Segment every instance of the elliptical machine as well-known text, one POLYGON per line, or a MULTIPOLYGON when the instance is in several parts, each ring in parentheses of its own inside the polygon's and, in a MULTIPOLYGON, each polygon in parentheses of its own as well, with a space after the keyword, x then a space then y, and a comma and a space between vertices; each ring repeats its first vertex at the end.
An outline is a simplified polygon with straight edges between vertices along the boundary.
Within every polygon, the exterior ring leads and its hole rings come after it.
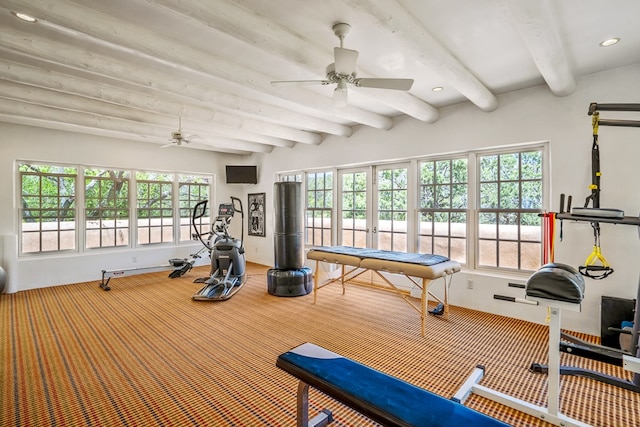
MULTIPOLYGON (((195 233, 204 246, 210 250, 211 266, 210 276, 194 280, 195 283, 205 283, 199 291, 192 295, 192 300, 205 301, 221 301, 229 299, 239 291, 246 281, 246 266, 245 253, 243 245, 244 231, 244 214, 241 200, 231 196, 232 203, 219 205, 218 214, 213 223, 207 240, 203 239, 202 235, 197 228, 194 221, 192 221, 195 233), (236 212, 241 214, 241 236, 239 240, 230 236, 228 229, 232 218, 236 212)), ((198 203, 194 209, 194 218, 197 213, 206 211, 207 200, 198 203)))

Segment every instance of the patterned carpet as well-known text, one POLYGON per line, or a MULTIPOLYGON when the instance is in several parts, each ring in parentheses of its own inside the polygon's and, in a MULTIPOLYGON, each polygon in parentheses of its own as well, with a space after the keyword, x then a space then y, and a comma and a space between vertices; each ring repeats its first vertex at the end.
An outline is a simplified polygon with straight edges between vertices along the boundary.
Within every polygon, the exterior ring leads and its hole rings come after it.
MULTIPOLYGON (((311 295, 294 298, 277 298, 266 293, 266 267, 248 264, 249 281, 234 298, 220 303, 194 302, 189 297, 201 287, 191 281, 207 272, 203 266, 178 279, 168 279, 164 272, 113 279, 109 293, 99 289, 97 281, 0 295, 1 389, 0 426, 295 426, 296 380, 274 366, 278 354, 309 341, 449 398, 453 395, 478 363, 486 366, 487 374, 482 384, 538 405, 546 404, 546 376, 527 372, 531 361, 546 362, 546 327, 452 306, 449 321, 433 317, 427 318, 427 338, 420 338, 418 313, 396 296, 351 285, 343 297, 339 285, 321 289, 316 306, 311 295)), ((566 415, 597 426, 640 426, 640 395, 582 378, 564 377, 562 381, 561 408, 566 415)), ((516 426, 541 426, 547 424, 474 395, 466 405, 516 426)), ((310 394, 312 413, 326 406, 334 412, 336 426, 373 426, 369 420, 312 389, 310 394)), ((619 369, 563 354, 563 363, 579 365, 630 378, 619 369)))

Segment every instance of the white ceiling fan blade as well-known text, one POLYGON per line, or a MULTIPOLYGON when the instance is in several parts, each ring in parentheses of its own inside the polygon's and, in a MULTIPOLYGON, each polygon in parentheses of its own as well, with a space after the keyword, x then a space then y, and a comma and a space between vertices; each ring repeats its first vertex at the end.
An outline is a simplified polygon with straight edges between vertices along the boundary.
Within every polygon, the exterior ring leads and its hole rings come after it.
POLYGON ((358 52, 354 50, 347 49, 339 47, 334 47, 334 56, 335 70, 336 74, 345 75, 350 75, 356 72, 356 63, 358 56, 358 52))
POLYGON ((188 144, 194 141, 195 140, 203 139, 200 135, 194 134, 190 134, 181 139, 181 140, 183 143, 188 144))
POLYGON ((170 142, 172 143, 166 144, 161 146, 160 148, 166 148, 171 147, 175 145, 175 142, 170 142))
POLYGON ((379 88, 383 89, 404 90, 410 90, 414 81, 413 79, 405 79, 383 78, 359 78, 354 80, 354 85, 358 87, 379 88))
POLYGON ((318 84, 325 85, 333 83, 327 80, 289 80, 287 81, 270 81, 271 85, 275 86, 283 84, 318 84))

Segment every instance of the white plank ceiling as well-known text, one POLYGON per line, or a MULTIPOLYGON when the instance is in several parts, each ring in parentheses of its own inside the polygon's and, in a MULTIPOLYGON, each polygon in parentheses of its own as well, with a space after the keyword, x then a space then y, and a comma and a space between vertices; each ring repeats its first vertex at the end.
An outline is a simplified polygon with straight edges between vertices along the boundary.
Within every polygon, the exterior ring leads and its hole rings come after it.
POLYGON ((580 76, 640 62, 640 0, 628 0, 290 0, 0 0, 0 121, 147 142, 164 146, 179 128, 190 141, 183 147, 238 154, 267 153, 277 147, 292 147, 297 144, 320 144, 326 135, 349 136, 357 125, 390 130, 396 116, 405 115, 430 124, 438 120, 440 107, 468 101, 487 113, 501 107, 495 95, 545 83, 555 96, 571 95, 580 76), (299 84, 271 85, 273 80, 323 80, 326 66, 333 62, 333 48, 341 44, 331 28, 342 21, 352 27, 343 41, 345 47, 359 52, 357 77, 410 78, 415 81, 409 91, 404 91, 348 86, 348 105, 337 107, 331 102, 336 84, 323 85, 299 84), (615 46, 601 47, 599 42, 613 37, 621 39, 615 46), (31 24, 16 17, 16 11, 37 19, 31 24))

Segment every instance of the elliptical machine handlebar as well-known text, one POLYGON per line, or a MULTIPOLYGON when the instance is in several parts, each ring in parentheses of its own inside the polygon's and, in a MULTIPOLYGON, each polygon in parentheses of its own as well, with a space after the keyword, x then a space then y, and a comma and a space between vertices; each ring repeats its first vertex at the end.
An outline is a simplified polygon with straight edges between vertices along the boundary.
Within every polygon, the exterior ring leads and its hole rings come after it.
MULTIPOLYGON (((244 236, 244 214, 242 202, 239 198, 231 196, 231 207, 227 204, 221 204, 220 209, 225 211, 219 213, 211 226, 212 230, 204 235, 210 235, 215 234, 219 236, 221 232, 226 238, 230 237, 228 233, 228 225, 230 224, 231 218, 237 212, 241 214, 241 230, 240 247, 243 252, 244 250, 243 244, 244 236), (216 225, 219 221, 222 224, 216 225)), ((192 226, 194 230, 194 236, 196 236, 207 249, 212 250, 212 245, 208 243, 203 239, 203 235, 198 229, 195 221, 206 215, 208 200, 204 200, 199 202, 194 206, 192 216, 192 226)))
POLYGON ((243 241, 244 239, 244 213, 243 208, 242 201, 238 198, 231 196, 232 205, 235 212, 239 212, 241 215, 241 230, 240 247, 242 251, 243 253, 244 251, 243 241))
MULTIPOLYGON (((207 209, 208 200, 204 200, 199 202, 194 206, 192 214, 191 223, 194 231, 193 236, 196 236, 205 247, 210 251, 212 246, 205 242, 205 241, 202 237, 202 233, 198 229, 196 225, 196 220, 203 217, 206 213, 207 209)), ((210 232, 206 234, 212 234, 210 232)))

